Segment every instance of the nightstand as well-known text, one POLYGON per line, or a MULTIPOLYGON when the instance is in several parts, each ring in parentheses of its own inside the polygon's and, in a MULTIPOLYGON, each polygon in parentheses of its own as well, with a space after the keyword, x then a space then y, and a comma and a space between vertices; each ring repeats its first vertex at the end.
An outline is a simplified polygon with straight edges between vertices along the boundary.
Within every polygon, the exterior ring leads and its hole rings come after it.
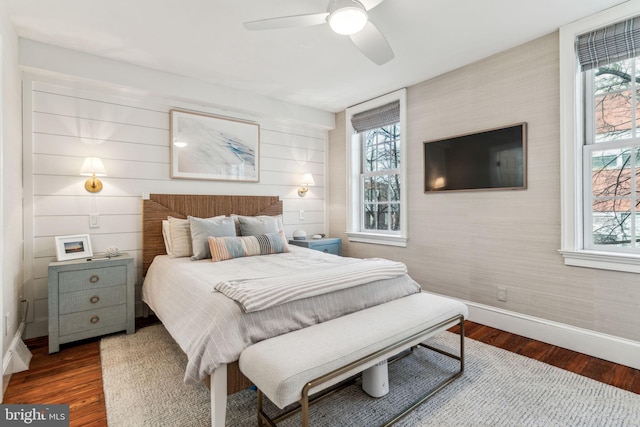
POLYGON ((49 263, 48 271, 49 342, 49 353, 58 352, 61 344, 124 330, 129 334, 135 333, 134 274, 134 260, 131 254, 123 254, 117 257, 88 261, 84 259, 49 263))
POLYGON ((322 238, 320 239, 313 239, 295 240, 293 239, 289 240, 289 244, 292 244, 298 246, 306 247, 310 249, 316 250, 341 256, 341 242, 342 242, 340 238, 322 238))

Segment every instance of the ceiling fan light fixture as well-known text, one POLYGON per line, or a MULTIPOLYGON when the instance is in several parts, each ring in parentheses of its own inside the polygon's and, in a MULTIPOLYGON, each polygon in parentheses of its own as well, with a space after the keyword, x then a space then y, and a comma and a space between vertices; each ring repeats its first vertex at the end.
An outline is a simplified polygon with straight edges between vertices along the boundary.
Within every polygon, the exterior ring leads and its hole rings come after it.
POLYGON ((348 0, 345 2, 336 2, 335 6, 338 6, 331 11, 327 19, 328 22, 333 31, 342 35, 349 35, 354 34, 362 30, 366 25, 368 21, 368 17, 366 11, 362 5, 355 1, 348 0))

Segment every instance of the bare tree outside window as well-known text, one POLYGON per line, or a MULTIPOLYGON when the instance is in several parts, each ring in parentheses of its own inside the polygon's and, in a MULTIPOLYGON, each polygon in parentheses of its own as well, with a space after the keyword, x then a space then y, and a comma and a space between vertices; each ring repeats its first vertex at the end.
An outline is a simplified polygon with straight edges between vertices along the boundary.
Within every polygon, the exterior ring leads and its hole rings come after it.
POLYGON ((638 132, 638 121, 640 117, 640 60, 633 58, 597 68, 593 74, 593 131, 585 146, 585 154, 591 167, 591 179, 590 183, 592 222, 591 238, 594 245, 607 245, 623 248, 640 249, 640 136, 638 132))
POLYGON ((364 231, 400 231, 400 127, 397 123, 364 132, 362 140, 363 146, 362 153, 363 153, 361 178, 363 199, 362 212, 363 218, 362 225, 364 231))

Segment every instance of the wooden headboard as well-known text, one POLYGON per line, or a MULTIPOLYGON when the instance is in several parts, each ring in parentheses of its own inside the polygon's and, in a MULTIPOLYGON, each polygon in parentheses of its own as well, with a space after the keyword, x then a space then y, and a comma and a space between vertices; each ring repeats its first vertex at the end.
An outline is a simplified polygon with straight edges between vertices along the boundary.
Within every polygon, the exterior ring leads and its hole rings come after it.
POLYGON ((162 231, 162 221, 171 216, 178 218, 185 218, 189 215, 204 218, 222 215, 236 214, 241 215, 275 215, 282 214, 282 202, 278 196, 230 196, 208 195, 158 194, 151 194, 148 199, 143 199, 143 212, 142 216, 143 226, 143 240, 142 245, 143 277, 156 255, 166 254, 162 231))

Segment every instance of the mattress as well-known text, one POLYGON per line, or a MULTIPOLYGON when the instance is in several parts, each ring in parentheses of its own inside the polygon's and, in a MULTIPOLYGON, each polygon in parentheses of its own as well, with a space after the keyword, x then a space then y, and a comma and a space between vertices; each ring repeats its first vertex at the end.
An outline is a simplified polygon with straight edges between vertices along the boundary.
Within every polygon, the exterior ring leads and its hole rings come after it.
POLYGON ((288 302, 262 310, 248 313, 236 302, 213 289, 222 281, 270 277, 274 278, 290 276, 293 272, 319 270, 349 263, 351 259, 291 245, 288 253, 238 258, 219 262, 208 260, 193 261, 188 258, 171 258, 165 255, 155 257, 146 275, 142 289, 142 299, 152 309, 187 356, 188 362, 185 373, 185 382, 190 383, 200 382, 214 371, 219 365, 236 361, 245 348, 256 342, 422 291, 420 286, 406 274, 390 279, 378 280, 328 293, 288 302))

